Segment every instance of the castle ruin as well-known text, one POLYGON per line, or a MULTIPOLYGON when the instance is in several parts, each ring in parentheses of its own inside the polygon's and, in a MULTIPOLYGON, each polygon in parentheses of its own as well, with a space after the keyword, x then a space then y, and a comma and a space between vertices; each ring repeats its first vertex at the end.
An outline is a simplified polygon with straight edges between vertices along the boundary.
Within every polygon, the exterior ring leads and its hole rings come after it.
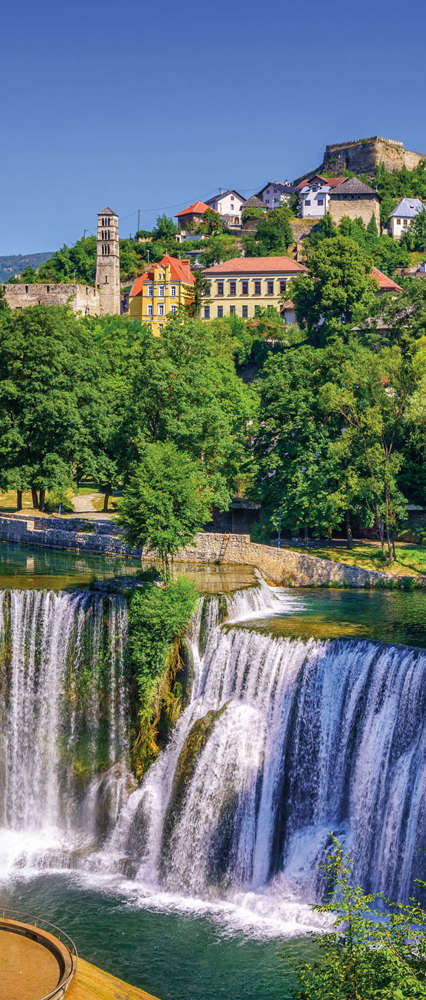
POLYGON ((6 302, 12 310, 41 304, 61 306, 69 305, 74 312, 87 316, 120 314, 121 308, 120 285, 120 265, 118 216, 109 207, 98 213, 97 234, 97 255, 95 287, 76 283, 49 283, 3 284, 6 302))
POLYGON ((426 153, 422 154, 410 150, 406 150, 402 142, 377 136, 373 137, 334 144, 328 144, 325 149, 323 164, 323 168, 335 171, 336 175, 343 169, 347 169, 359 174, 374 175, 377 165, 382 164, 388 172, 400 170, 403 166, 412 171, 422 160, 426 160, 426 153))

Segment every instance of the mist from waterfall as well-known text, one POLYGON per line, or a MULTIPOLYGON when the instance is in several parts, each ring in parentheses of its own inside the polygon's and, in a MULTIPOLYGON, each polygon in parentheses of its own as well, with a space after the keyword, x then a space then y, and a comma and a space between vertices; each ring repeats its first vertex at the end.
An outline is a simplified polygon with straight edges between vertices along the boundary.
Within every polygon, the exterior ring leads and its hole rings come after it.
POLYGON ((322 887, 320 865, 328 849, 332 829, 354 856, 354 874, 366 890, 383 890, 394 898, 407 899, 421 870, 422 832, 425 826, 425 701, 426 655, 417 649, 361 640, 303 641, 269 636, 237 625, 240 620, 290 611, 301 597, 260 584, 229 597, 202 597, 186 639, 192 675, 190 698, 165 749, 133 792, 127 763, 129 710, 125 663, 128 612, 123 598, 91 593, 10 592, 0 595, 1 674, 3 687, 0 754, 0 864, 9 874, 19 868, 71 867, 86 878, 116 879, 141 906, 218 909, 230 923, 237 912, 242 924, 267 926, 280 934, 318 925, 306 904, 320 897, 322 887), (54 830, 53 845, 39 835, 54 830), (82 760, 87 773, 81 781, 82 760))

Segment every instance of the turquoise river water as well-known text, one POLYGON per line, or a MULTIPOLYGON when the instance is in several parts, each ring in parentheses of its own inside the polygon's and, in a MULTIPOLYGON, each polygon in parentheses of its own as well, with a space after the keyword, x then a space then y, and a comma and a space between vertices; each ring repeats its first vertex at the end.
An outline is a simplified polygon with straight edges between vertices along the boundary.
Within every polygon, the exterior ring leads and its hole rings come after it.
MULTIPOLYGON (((87 870, 65 870, 64 864, 42 870, 26 866, 0 869, 0 907, 11 907, 44 917, 58 925, 74 939, 81 956, 163 1000, 289 1000, 296 983, 294 964, 310 958, 317 948, 311 935, 283 937, 278 927, 253 923, 244 928, 240 922, 228 918, 226 905, 197 906, 195 892, 187 908, 170 893, 166 904, 158 896, 129 891, 129 880, 87 870)), ((426 647, 426 600, 424 592, 324 590, 292 590, 287 611, 248 617, 246 625, 260 633, 283 637, 323 640, 345 638, 426 647)), ((63 552, 37 550, 0 543, 0 588, 63 590, 81 588, 95 579, 137 574, 138 564, 129 560, 81 556, 63 552)), ((198 570, 188 570, 203 592, 222 592, 250 586, 255 581, 250 568, 198 570)))

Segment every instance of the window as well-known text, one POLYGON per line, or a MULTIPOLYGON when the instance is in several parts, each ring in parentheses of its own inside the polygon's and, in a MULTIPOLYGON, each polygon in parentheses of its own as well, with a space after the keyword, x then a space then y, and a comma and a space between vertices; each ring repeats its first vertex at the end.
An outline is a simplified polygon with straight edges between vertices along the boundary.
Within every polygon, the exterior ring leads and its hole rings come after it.
POLYGON ((224 282, 222 281, 218 281, 217 284, 217 294, 221 296, 223 296, 224 292, 224 282))
POLYGON ((287 286, 287 282, 284 278, 282 281, 281 279, 279 283, 280 287, 280 294, 283 294, 286 290, 287 286))
POLYGON ((248 295, 249 289, 248 281, 247 280, 243 280, 242 283, 242 294, 244 295, 248 295))
POLYGON ((160 297, 164 297, 165 293, 165 288, 164 284, 160 284, 158 287, 158 296, 160 297))
POLYGON ((242 316, 243 318, 247 318, 248 316, 248 307, 247 305, 243 305, 242 308, 242 316))
POLYGON ((256 305, 255 308, 255 315, 258 315, 260 311, 260 306, 256 305))
POLYGON ((231 295, 235 295, 236 293, 236 281, 230 281, 229 284, 229 294, 231 295))
POLYGON ((274 293, 274 281, 272 280, 268 280, 267 283, 267 294, 269 295, 273 295, 274 293))
POLYGON ((152 304, 148 304, 147 307, 147 315, 152 317, 153 315, 153 306, 152 304))
POLYGON ((164 303, 158 303, 157 310, 157 315, 160 316, 164 316, 165 314, 165 307, 164 303))
POLYGON ((177 306, 175 305, 171 305, 170 310, 171 314, 176 314, 177 312, 177 306))
POLYGON ((260 295, 261 293, 261 281, 259 280, 255 280, 254 284, 255 286, 255 295, 260 295))
POLYGON ((223 316, 223 306, 218 306, 217 310, 217 314, 218 318, 222 318, 223 316))
POLYGON ((211 291, 211 282, 207 282, 205 290, 205 295, 208 296, 210 295, 211 291))
POLYGON ((47 293, 51 292, 50 291, 50 285, 47 285, 46 288, 47 293))
POLYGON ((205 306, 204 309, 204 318, 206 319, 210 319, 210 306, 205 306))
POLYGON ((237 308, 233 305, 231 305, 230 308, 230 315, 235 315, 236 309, 237 308))
POLYGON ((149 284, 147 288, 147 294, 149 297, 153 297, 154 293, 154 288, 153 284, 149 284))
POLYGON ((397 225, 401 225, 401 219, 397 219, 396 222, 397 225))
POLYGON ((324 199, 319 197, 318 196, 317 202, 319 206, 322 206, 324 203, 324 199))
POLYGON ((408 220, 406 219, 403 220, 403 225, 406 226, 408 225, 408 220))
POLYGON ((172 285, 170 289, 171 298, 172 297, 176 297, 176 286, 174 285, 172 285))

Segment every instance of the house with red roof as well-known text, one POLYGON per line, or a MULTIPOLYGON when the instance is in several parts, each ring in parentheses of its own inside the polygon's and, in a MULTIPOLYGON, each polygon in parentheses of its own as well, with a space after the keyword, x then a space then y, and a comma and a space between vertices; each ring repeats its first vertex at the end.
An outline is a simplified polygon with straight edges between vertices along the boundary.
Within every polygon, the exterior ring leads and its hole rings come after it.
POLYGON ((207 211, 216 211, 211 205, 201 201, 196 201, 186 208, 179 211, 175 216, 178 221, 178 226, 180 230, 184 230, 188 229, 188 224, 190 228, 202 222, 204 216, 207 211))
POLYGON ((252 320, 261 309, 272 306, 280 313, 288 324, 295 323, 294 305, 286 294, 290 279, 307 272, 307 268, 289 257, 281 256, 251 257, 233 258, 205 269, 203 273, 208 282, 208 288, 203 298, 201 309, 201 318, 208 320, 233 315, 252 320))
POLYGON ((176 314, 180 308, 185 308, 194 301, 194 293, 195 279, 190 268, 190 263, 188 259, 180 259, 164 254, 160 261, 154 264, 135 280, 129 296, 129 317, 148 324, 155 335, 160 335, 164 325, 168 318, 176 314))

